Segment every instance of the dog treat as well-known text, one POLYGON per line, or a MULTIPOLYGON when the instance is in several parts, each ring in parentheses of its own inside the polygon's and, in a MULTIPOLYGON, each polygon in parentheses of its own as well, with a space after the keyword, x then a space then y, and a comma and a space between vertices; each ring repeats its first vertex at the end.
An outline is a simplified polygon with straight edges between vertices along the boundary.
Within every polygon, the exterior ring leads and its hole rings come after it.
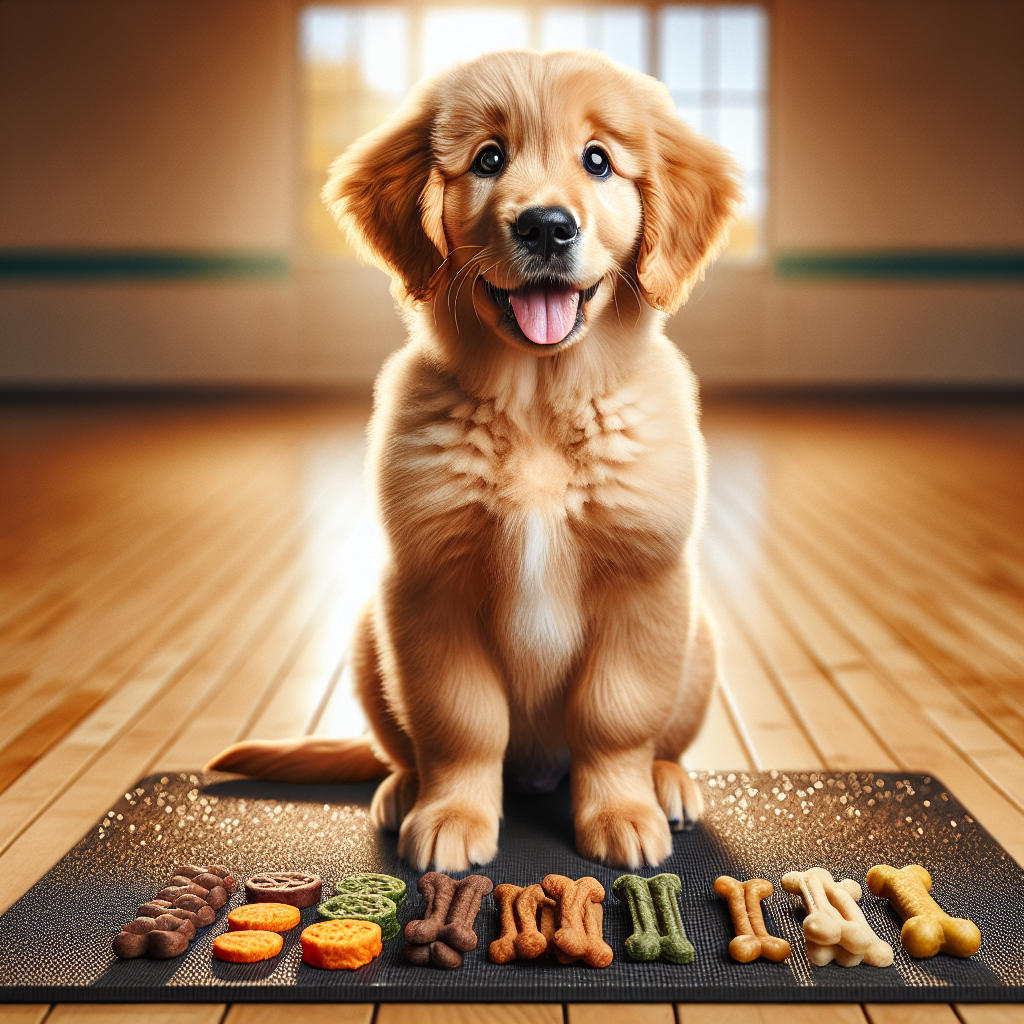
POLYGON ((317 907, 317 914, 323 920, 363 920, 375 923, 380 927, 382 940, 386 941, 396 936, 399 931, 396 905, 387 897, 365 893, 346 893, 334 896, 317 907))
POLYGON ((849 878, 836 883, 827 869, 815 868, 804 872, 794 871, 782 876, 783 890, 800 896, 807 912, 803 924, 806 950, 809 960, 817 966, 825 966, 833 960, 846 968, 865 962, 870 966, 887 967, 893 962, 892 948, 873 932, 857 904, 862 894, 860 885, 849 878))
POLYGON ((215 920, 215 910, 224 905, 236 884, 227 869, 219 866, 200 868, 192 865, 176 868, 173 877, 155 898, 140 906, 134 921, 130 922, 113 941, 113 952, 120 958, 135 958, 146 954, 158 958, 169 958, 183 954, 199 928, 207 926, 215 920), (212 887, 207 888, 198 883, 198 879, 209 882, 212 887))
POLYGON ((245 904, 230 911, 227 917, 228 927, 231 931, 252 930, 274 932, 282 932, 290 930, 299 925, 301 918, 300 910, 288 904, 257 903, 253 904, 245 904))
POLYGON ((381 929, 376 923, 365 920, 344 919, 323 921, 306 927, 300 935, 303 961, 313 966, 328 969, 356 969, 367 964, 383 950, 381 929))
POLYGON ((254 930, 229 931, 217 936, 213 943, 212 952, 214 957, 226 961, 240 963, 251 963, 271 958, 279 954, 283 946, 283 938, 277 932, 254 930))
POLYGON ((536 883, 525 888, 517 895, 514 905, 514 915, 518 930, 514 940, 515 955, 522 959, 534 959, 548 952, 548 940, 538 928, 538 910, 542 907, 547 906, 552 908, 556 907, 556 902, 545 894, 541 885, 536 883))
POLYGON ((407 886, 403 880, 385 874, 373 873, 363 873, 350 876, 335 884, 334 888, 336 893, 368 893, 385 896, 393 901, 397 906, 401 906, 407 896, 407 886))
POLYGON ((498 907, 501 932, 500 937, 491 943, 489 949, 489 956, 492 962, 503 964, 514 960, 517 954, 515 942, 518 930, 515 912, 515 900, 523 892, 523 888, 509 883, 504 883, 495 887, 493 894, 498 907))
POLYGON ((483 897, 491 893, 493 886, 491 879, 481 875, 471 875, 458 881, 455 893, 450 905, 444 926, 438 931, 438 939, 456 951, 467 952, 477 948, 478 938, 473 927, 479 912, 483 897))
POLYGON ((445 923, 449 909, 457 887, 456 881, 448 876, 438 872, 429 872, 420 877, 417 887, 426 900, 426 909, 423 919, 408 922, 405 928, 405 937, 407 942, 417 944, 429 944, 437 939, 438 934, 445 923))
POLYGON ((728 950, 733 959, 745 964, 761 957, 774 962, 782 962, 791 955, 790 944, 785 940, 771 935, 766 931, 761 908, 761 901, 772 895, 774 888, 771 882, 764 879, 752 879, 742 882, 724 874, 714 881, 714 892, 727 901, 736 935, 729 944, 728 950))
POLYGON ((676 898, 681 889, 681 882, 675 874, 662 874, 649 879, 634 875, 622 875, 614 881, 613 888, 618 898, 628 906, 634 931, 625 941, 625 947, 630 958, 641 962, 658 960, 678 964, 688 964, 693 961, 695 952, 685 933, 676 898))
POLYGON ((976 924, 969 920, 951 917, 931 898, 932 877, 923 866, 911 864, 899 870, 883 864, 872 867, 867 873, 866 884, 873 895, 888 900, 904 921, 900 936, 901 945, 914 958, 928 958, 940 952, 960 957, 970 957, 981 946, 981 933, 976 924))
POLYGON ((575 881, 568 877, 553 874, 545 877, 542 883, 545 893, 556 901, 557 926, 553 936, 556 958, 564 964, 580 958, 593 967, 606 967, 611 963, 614 954, 603 938, 603 910, 600 906, 606 893, 597 879, 587 876, 575 881))
POLYGON ((265 872, 253 876, 245 881, 246 900, 251 903, 261 902, 282 903, 301 909, 315 905, 320 902, 322 894, 322 883, 319 876, 301 872, 265 872))

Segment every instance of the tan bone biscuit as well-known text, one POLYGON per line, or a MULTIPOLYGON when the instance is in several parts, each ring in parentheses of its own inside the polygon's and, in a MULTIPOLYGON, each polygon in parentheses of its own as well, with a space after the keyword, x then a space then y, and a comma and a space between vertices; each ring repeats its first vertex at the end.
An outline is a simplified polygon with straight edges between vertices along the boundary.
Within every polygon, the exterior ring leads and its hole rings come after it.
POLYGON ((930 895, 932 880, 928 871, 920 865, 910 865, 898 870, 888 865, 876 865, 868 871, 866 882, 869 889, 876 896, 888 899, 904 921, 900 937, 901 943, 909 954, 917 958, 927 958, 941 952, 961 957, 970 957, 981 946, 981 934, 976 924, 966 919, 954 918, 944 912, 930 895))
POLYGON ((863 961, 871 966, 884 967, 892 964, 892 948, 873 932, 857 904, 862 894, 860 886, 853 880, 834 881, 830 873, 821 867, 804 872, 790 872, 783 876, 782 883, 784 891, 800 895, 807 911, 803 926, 808 957, 816 966, 823 966, 835 959, 841 966, 855 966, 863 961))
POLYGON ((538 910, 542 907, 556 907, 556 902, 545 894, 541 885, 536 883, 525 888, 517 895, 514 905, 515 920, 518 926, 518 933, 514 939, 515 954, 522 959, 534 959, 548 952, 548 940, 538 927, 538 910))
POLYGON ((729 876, 720 876, 714 883, 714 891, 727 901, 736 935, 729 945, 729 954, 739 962, 749 962, 763 956, 770 961, 781 962, 791 954, 790 945, 786 940, 770 935, 765 927, 760 905, 761 901, 771 895, 774 889, 771 883, 764 879, 750 879, 743 883, 729 876))

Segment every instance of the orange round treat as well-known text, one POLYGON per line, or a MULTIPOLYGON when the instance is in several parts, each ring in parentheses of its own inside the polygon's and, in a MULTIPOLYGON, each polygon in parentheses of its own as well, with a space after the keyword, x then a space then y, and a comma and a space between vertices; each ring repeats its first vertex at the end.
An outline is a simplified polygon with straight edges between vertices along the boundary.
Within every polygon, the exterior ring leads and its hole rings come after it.
POLYGON ((229 931, 218 936, 213 942, 213 955, 222 960, 239 963, 251 963, 267 959, 277 955, 283 947, 283 940, 280 934, 274 932, 245 930, 246 931, 229 931))
POLYGON ((381 952, 383 947, 380 927, 377 923, 361 920, 340 919, 320 922, 307 927, 301 932, 302 958, 309 965, 330 969, 355 969, 368 963, 381 952))
POLYGON ((300 924, 301 916, 299 909, 288 904, 270 903, 255 903, 240 906, 229 912, 227 919, 229 931, 252 930, 274 932, 285 932, 300 924))

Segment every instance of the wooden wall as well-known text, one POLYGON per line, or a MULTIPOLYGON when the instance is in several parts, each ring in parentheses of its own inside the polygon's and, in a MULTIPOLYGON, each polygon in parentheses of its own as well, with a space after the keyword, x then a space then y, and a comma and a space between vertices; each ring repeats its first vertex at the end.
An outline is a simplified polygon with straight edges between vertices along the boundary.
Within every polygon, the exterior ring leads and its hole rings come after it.
MULTIPOLYGON (((297 0, 0 0, 0 383, 368 383, 383 357, 403 339, 383 275, 367 268, 318 262, 304 256, 299 219, 299 105, 295 37, 297 0), (22 257, 76 251, 169 253, 186 263, 166 275, 91 279, 66 268, 28 274, 22 257), (189 277, 191 257, 231 262, 231 273, 189 277)), ((669 328, 708 383, 1024 383, 1024 75, 1024 3, 1015 0, 777 0, 771 4, 769 258, 757 267, 719 265, 669 328), (834 260, 849 254, 870 259, 851 274, 834 260), (913 262, 920 254, 941 256, 939 273, 913 262), (998 273, 974 257, 995 254, 998 273)))

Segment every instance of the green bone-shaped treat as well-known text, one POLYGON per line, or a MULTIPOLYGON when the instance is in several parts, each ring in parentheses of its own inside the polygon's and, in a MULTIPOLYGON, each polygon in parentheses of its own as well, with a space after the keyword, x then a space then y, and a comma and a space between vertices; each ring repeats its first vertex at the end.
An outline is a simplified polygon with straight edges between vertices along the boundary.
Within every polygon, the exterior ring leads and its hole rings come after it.
POLYGON ((647 883, 657 915, 660 935, 660 960, 676 964, 688 964, 693 962, 695 953, 694 947, 687 938, 682 922, 676 898, 682 887, 678 875, 666 873, 648 879, 647 883))
POLYGON ((383 942, 397 936, 399 929, 396 904, 390 899, 377 894, 365 893, 345 893, 334 896, 317 907, 318 917, 322 920, 351 919, 371 921, 380 925, 383 942))
POLYGON ((629 909, 634 930, 625 943, 626 950, 631 959, 638 961, 653 961, 658 959, 675 964, 688 964, 694 960, 694 948, 686 938, 675 896, 681 889, 681 882, 675 874, 663 874, 647 880, 635 875, 623 875, 614 881, 613 890, 629 909))
POLYGON ((375 873, 361 873, 346 878, 334 885, 336 893, 370 893, 385 896, 399 906, 404 902, 407 892, 406 883, 402 880, 385 874, 375 873))

